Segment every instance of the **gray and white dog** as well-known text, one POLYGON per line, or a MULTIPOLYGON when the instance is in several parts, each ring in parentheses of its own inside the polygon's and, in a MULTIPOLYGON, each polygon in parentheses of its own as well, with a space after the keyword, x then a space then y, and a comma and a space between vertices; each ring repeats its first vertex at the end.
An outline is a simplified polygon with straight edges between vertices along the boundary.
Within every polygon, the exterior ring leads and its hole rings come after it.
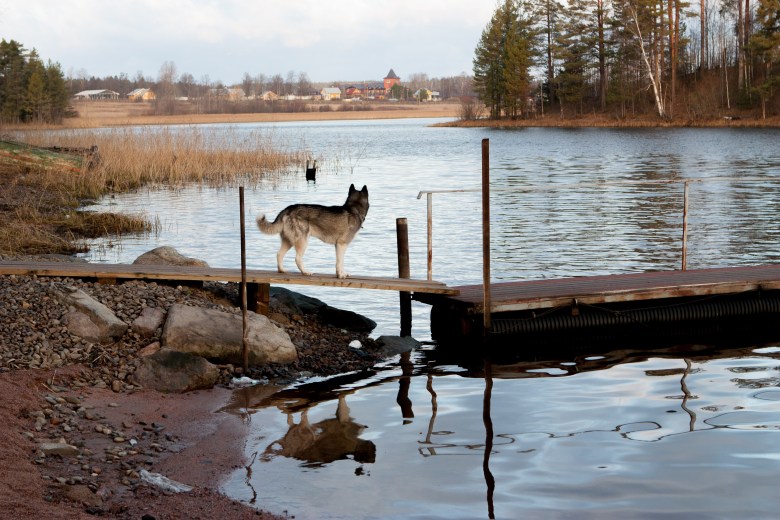
POLYGON ((264 214, 257 217, 257 224, 261 232, 267 234, 280 234, 281 245, 277 255, 277 267, 279 272, 284 273, 283 260, 286 253, 292 248, 296 250, 295 263, 303 275, 312 275, 304 267, 303 257, 307 246, 309 237, 313 236, 329 244, 335 244, 336 254, 336 277, 345 279, 347 275, 344 270, 344 256, 347 246, 353 239, 362 226, 369 208, 368 191, 366 185, 359 191, 352 184, 346 202, 340 206, 326 206, 311 204, 297 204, 289 206, 280 212, 273 222, 267 221, 264 214))

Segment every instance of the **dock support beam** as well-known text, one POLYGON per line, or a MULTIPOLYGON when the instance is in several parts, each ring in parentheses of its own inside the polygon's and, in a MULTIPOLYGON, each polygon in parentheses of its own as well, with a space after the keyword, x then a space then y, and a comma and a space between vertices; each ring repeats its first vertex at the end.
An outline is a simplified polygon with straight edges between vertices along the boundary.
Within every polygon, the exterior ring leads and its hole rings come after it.
MULTIPOLYGON (((410 278, 410 266, 408 236, 408 224, 406 218, 396 218, 399 278, 406 279, 410 278)), ((399 291, 400 303, 401 327, 400 336, 406 337, 411 335, 412 316, 411 305, 411 292, 399 291)))
POLYGON ((489 139, 486 138, 482 140, 482 216, 483 238, 482 242, 483 252, 483 334, 486 336, 491 331, 491 307, 490 266, 490 196, 489 155, 489 139))

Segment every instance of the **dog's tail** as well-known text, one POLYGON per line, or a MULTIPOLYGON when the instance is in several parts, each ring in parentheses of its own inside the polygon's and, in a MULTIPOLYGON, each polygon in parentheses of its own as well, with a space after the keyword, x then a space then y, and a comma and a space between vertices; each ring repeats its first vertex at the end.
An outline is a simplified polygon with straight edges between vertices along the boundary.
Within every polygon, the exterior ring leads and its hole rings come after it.
POLYGON ((256 220, 258 228, 262 233, 269 234, 278 234, 282 231, 283 227, 282 219, 277 217, 276 221, 270 222, 266 219, 264 213, 263 215, 258 216, 256 220))

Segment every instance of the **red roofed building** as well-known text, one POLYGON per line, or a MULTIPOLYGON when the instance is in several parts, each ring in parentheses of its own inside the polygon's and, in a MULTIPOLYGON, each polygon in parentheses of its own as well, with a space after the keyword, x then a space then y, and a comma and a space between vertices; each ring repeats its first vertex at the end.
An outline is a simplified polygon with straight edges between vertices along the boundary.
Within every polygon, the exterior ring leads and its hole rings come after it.
POLYGON ((393 70, 392 67, 384 79, 383 83, 385 92, 389 92, 390 89, 395 85, 400 83, 400 79, 393 70))

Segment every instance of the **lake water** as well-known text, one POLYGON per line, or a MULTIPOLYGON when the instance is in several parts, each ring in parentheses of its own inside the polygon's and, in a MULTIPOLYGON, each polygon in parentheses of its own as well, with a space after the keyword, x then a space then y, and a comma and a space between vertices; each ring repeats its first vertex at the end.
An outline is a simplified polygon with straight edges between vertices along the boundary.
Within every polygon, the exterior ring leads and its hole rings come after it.
MULTIPOLYGON (((631 518, 657 516, 686 518, 775 517, 780 504, 773 478, 780 470, 780 342, 744 338, 712 344, 661 345, 640 351, 632 340, 605 350, 574 344, 571 353, 482 364, 452 356, 429 343, 405 359, 392 359, 371 373, 305 381, 284 389, 259 388, 237 392, 235 409, 248 414, 247 459, 252 470, 239 469, 222 488, 227 494, 278 513, 286 511, 298 518, 495 518, 538 517, 631 518)), ((683 202, 683 184, 645 182, 706 179, 690 183, 688 268, 773 263, 780 260, 780 231, 776 223, 780 200, 780 131, 768 129, 533 129, 507 130, 432 128, 427 120, 238 124, 231 132, 267 131, 281 147, 308 150, 321 166, 316 184, 306 182, 301 171, 259 184, 246 192, 249 268, 274 269, 278 239, 258 233, 253 221, 260 212, 272 216, 291 203, 342 204, 350 184, 370 187, 371 207, 364 228, 345 254, 348 273, 396 276, 395 218, 409 219, 412 277, 426 276, 426 202, 421 190, 479 190, 482 138, 491 139, 491 252, 493 281, 675 269, 680 266, 683 202)), ((240 266, 238 188, 192 187, 173 191, 137 192, 102 201, 98 209, 139 212, 158 218, 163 230, 156 236, 103 241, 88 256, 91 261, 128 262, 157 245, 171 245, 214 266, 240 266)), ((433 194, 433 278, 451 284, 480 283, 482 270, 480 192, 433 194)), ((397 293, 307 288, 303 292, 370 317, 379 323, 374 335, 399 333, 397 293)), ((316 272, 334 271, 333 248, 313 241, 306 253, 307 267, 316 272)), ((413 337, 430 341, 427 306, 414 304, 413 337)), ((294 270, 291 252, 285 265, 294 270)))

